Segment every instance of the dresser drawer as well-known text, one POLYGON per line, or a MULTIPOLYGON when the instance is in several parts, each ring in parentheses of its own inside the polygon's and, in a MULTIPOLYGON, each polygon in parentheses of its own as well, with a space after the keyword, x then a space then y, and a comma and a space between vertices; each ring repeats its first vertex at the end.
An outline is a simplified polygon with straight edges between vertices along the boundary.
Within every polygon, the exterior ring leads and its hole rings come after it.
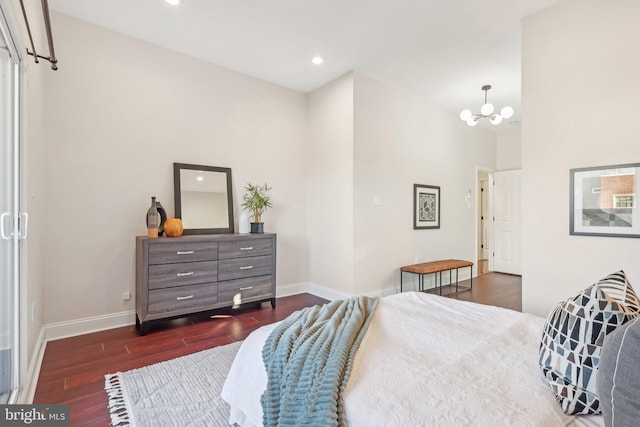
POLYGON ((253 278, 240 279, 223 282, 218 282, 218 297, 220 302, 227 302, 240 304, 244 302, 248 302, 255 299, 261 299, 273 297, 273 290, 272 275, 253 278), (234 297, 238 294, 240 295, 239 300, 234 301, 234 297))
POLYGON ((180 240, 167 243, 149 244, 149 265, 157 264, 178 263, 200 261, 210 261, 218 259, 218 242, 199 242, 179 241, 180 240))
POLYGON ((217 303, 218 299, 217 294, 217 283, 205 283, 202 284, 154 290, 149 291, 148 313, 152 314, 198 308, 206 308, 217 303))
POLYGON ((238 258, 218 261, 218 281, 272 274, 273 268, 272 264, 273 260, 273 256, 257 256, 259 257, 238 258))
POLYGON ((218 274, 218 261, 205 261, 201 262, 179 263, 172 264, 149 265, 148 284, 149 289, 156 289, 189 285, 208 282, 216 282, 218 274))
POLYGON ((272 255, 273 249, 272 239, 236 239, 238 240, 224 242, 220 242, 219 255, 219 259, 227 259, 243 257, 248 257, 264 255, 272 255))

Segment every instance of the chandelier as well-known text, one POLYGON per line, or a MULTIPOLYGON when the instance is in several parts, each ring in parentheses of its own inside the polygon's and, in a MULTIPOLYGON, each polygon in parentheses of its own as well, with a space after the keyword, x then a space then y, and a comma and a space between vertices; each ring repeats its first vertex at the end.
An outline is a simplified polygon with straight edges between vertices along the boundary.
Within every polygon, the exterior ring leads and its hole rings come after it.
POLYGON ((496 125, 500 124, 503 118, 506 119, 510 118, 514 113, 513 107, 506 106, 501 109, 499 113, 494 112, 494 106, 487 102, 487 91, 491 89, 491 85, 484 85, 481 89, 485 92, 484 105, 482 105, 480 114, 474 114, 468 109, 463 110, 460 114, 460 119, 466 122, 470 126, 476 126, 480 118, 489 118, 492 125, 496 125))

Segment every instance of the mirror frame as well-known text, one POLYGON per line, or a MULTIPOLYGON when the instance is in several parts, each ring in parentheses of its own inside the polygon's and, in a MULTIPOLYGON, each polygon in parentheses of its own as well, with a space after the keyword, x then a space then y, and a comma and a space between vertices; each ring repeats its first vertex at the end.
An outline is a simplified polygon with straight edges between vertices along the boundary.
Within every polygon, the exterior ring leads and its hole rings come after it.
POLYGON ((181 187, 180 172, 183 170, 196 170, 210 172, 217 172, 226 174, 226 180, 228 215, 229 226, 224 228, 185 228, 183 234, 187 235, 196 234, 215 234, 234 233, 233 199, 232 190, 232 185, 231 168, 209 166, 178 163, 174 163, 174 191, 175 213, 176 218, 182 218, 181 193, 181 187))

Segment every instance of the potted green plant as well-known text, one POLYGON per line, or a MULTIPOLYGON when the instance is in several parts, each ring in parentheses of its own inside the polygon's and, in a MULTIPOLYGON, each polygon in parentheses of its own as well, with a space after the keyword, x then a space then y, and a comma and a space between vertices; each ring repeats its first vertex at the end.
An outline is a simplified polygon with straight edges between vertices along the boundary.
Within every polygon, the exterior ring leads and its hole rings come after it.
POLYGON ((243 199, 242 207, 252 214, 254 220, 251 224, 251 233, 263 233, 263 224, 261 221, 261 216, 267 209, 271 207, 270 196, 267 194, 271 189, 266 183, 261 186, 248 183, 245 188, 245 193, 243 199))

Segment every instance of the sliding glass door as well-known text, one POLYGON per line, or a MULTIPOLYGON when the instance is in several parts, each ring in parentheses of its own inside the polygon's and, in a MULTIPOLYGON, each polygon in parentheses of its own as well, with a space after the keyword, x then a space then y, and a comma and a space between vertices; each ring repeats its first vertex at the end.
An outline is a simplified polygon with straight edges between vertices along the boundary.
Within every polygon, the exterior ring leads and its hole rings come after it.
POLYGON ((11 402, 15 397, 19 380, 19 350, 18 291, 19 255, 19 225, 18 202, 19 150, 17 128, 17 116, 18 112, 17 91, 18 68, 11 54, 13 50, 6 41, 10 39, 4 17, 0 12, 0 216, 0 403, 11 402))

